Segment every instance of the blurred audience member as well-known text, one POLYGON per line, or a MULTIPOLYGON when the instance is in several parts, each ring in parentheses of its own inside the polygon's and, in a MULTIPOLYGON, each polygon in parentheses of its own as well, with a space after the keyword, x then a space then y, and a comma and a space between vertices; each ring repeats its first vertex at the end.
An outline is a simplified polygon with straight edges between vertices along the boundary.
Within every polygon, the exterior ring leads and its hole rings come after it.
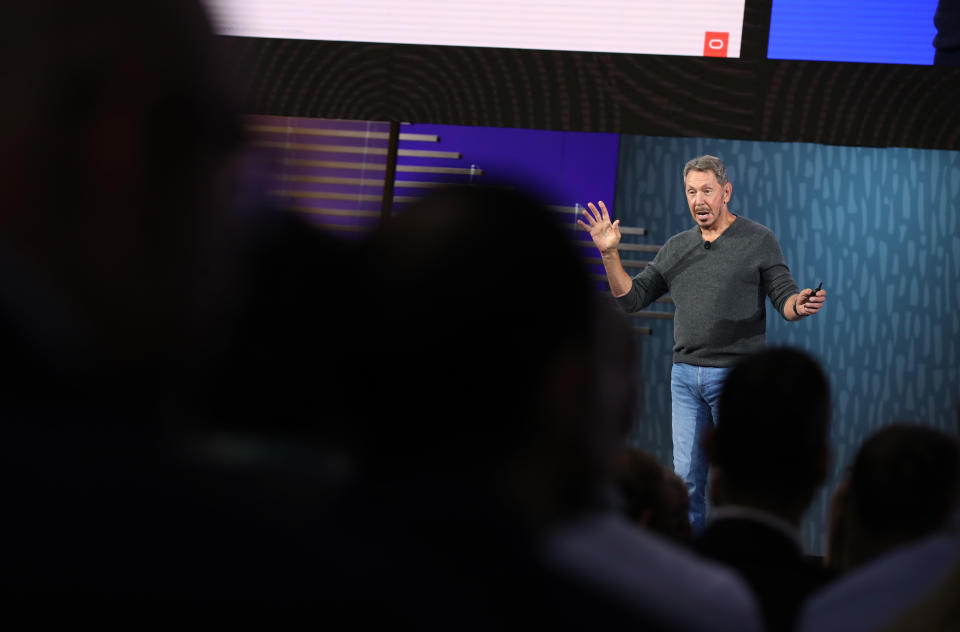
POLYGON ((844 577, 810 598, 802 617, 802 630, 837 631, 879 630, 888 625, 915 625, 914 629, 940 629, 923 627, 949 619, 951 606, 942 600, 952 584, 951 573, 960 562, 960 512, 957 508, 960 497, 960 462, 957 439, 936 429, 901 422, 886 426, 869 437, 861 447, 833 498, 828 563, 846 573, 844 577))
POLYGON ((739 571, 759 598, 769 630, 792 630, 801 601, 831 580, 831 573, 807 560, 799 536, 799 523, 825 476, 828 459, 829 384, 817 361, 805 353, 791 348, 771 348, 743 359, 729 374, 721 392, 717 425, 705 436, 705 446, 712 467, 711 490, 716 509, 706 530, 694 540, 696 550, 739 571))
MULTIPOLYGON (((120 617, 161 601, 172 614, 202 603, 230 618, 238 609, 293 603, 316 590, 299 573, 312 541, 318 491, 327 479, 324 463, 309 441, 320 433, 323 406, 299 407, 332 395, 320 371, 310 380, 293 381, 293 365, 321 346, 310 336, 342 328, 318 317, 332 261, 346 264, 339 249, 301 229, 260 222, 260 208, 243 213, 232 192, 243 147, 233 91, 205 13, 197 0, 162 2, 36 0, 4 7, 7 34, 0 42, 5 92, 0 107, 0 322, 4 353, 0 366, 0 416, 4 417, 3 460, 7 481, 4 559, 0 585, 11 602, 29 613, 66 617, 89 611, 120 617), (295 283, 278 252, 290 262, 307 262, 315 283, 295 283), (264 318, 268 305, 285 313, 264 318)), ((338 355, 311 355, 316 364, 334 364, 338 355)))
POLYGON ((156 6, 107 0, 79 4, 54 0, 40 0, 11 6, 4 14, 10 32, 0 45, 7 95, 0 103, 0 175, 5 202, 0 217, 6 332, 14 349, 28 357, 9 377, 30 382, 42 371, 48 396, 59 388, 100 392, 107 382, 115 397, 138 385, 148 371, 172 381, 197 368, 198 356, 184 361, 182 350, 218 334, 228 289, 231 236, 239 227, 228 218, 231 169, 242 137, 203 12, 196 2, 177 1, 156 6))
POLYGON ((517 189, 472 187, 440 189, 394 218, 369 242, 369 270, 357 278, 373 313, 383 316, 383 325, 371 328, 359 349, 370 372, 366 393, 356 399, 365 422, 356 425, 355 445, 361 448, 364 479, 339 506, 340 529, 323 537, 331 549, 323 567, 337 569, 326 595, 332 609, 346 609, 359 621, 420 629, 584 628, 717 629, 756 629, 755 607, 747 590, 736 578, 614 518, 610 502, 615 463, 630 426, 632 345, 624 318, 596 296, 588 272, 564 225, 540 202, 517 189), (506 243, 518 251, 508 256, 496 248, 506 243))
POLYGON ((960 497, 960 445, 954 437, 930 427, 896 422, 877 431, 864 442, 857 454, 852 465, 834 495, 829 542, 828 564, 840 571, 849 571, 893 549, 943 529, 948 523, 960 497))
POLYGON ((888 626, 883 628, 883 632, 953 632, 960 629, 960 573, 960 561, 957 561, 947 576, 927 595, 904 611, 888 626))
POLYGON ((689 497, 683 480, 670 468, 665 467, 651 455, 639 449, 629 448, 623 451, 618 466, 618 488, 623 498, 623 509, 629 519, 638 525, 649 529, 679 543, 689 544, 692 534, 688 511, 689 497))
POLYGON ((955 580, 950 576, 960 562, 960 514, 955 514, 947 528, 920 540, 894 549, 855 569, 809 598, 800 615, 798 629, 804 632, 863 632, 879 630, 894 624, 917 630, 940 629, 923 627, 924 622, 948 621, 956 601, 956 592, 951 592, 944 602, 945 590, 955 590, 955 580), (919 617, 916 621, 909 619, 915 614, 919 617))

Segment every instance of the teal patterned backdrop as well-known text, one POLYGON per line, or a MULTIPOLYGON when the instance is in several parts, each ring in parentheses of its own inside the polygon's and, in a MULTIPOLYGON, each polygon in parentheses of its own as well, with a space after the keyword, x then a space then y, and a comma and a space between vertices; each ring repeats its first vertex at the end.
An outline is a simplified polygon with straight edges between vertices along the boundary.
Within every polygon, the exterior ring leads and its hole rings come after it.
MULTIPOLYGON (((832 474, 807 514, 802 531, 808 553, 823 554, 828 501, 841 473, 867 435, 893 420, 913 421, 957 433, 960 404, 960 152, 895 148, 868 148, 806 144, 624 135, 621 140, 614 214, 624 225, 647 227, 646 243, 661 244, 670 236, 693 225, 682 190, 682 167, 689 158, 709 152, 724 159, 734 189, 730 209, 770 227, 777 235, 799 287, 815 287, 820 280, 828 293, 826 308, 816 317, 797 323, 786 323, 768 306, 768 343, 801 347, 822 361, 833 391, 832 474)), ((664 464, 671 465, 669 378, 673 337, 672 321, 649 319, 635 323, 653 329, 652 335, 636 337, 642 360, 642 388, 633 442, 655 454, 664 464)))

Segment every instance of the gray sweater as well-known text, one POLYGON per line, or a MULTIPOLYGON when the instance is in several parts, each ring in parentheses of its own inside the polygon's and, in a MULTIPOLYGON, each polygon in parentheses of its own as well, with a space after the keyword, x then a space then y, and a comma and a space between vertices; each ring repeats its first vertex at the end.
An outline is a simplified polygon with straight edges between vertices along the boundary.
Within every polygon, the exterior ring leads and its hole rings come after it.
POLYGON ((669 291, 675 304, 674 335, 674 362, 713 367, 730 367, 745 355, 764 347, 766 323, 765 297, 769 297, 777 312, 782 315, 785 302, 798 288, 786 264, 780 247, 772 231, 758 223, 739 216, 706 250, 699 226, 695 226, 670 238, 649 265, 634 278, 630 292, 617 300, 628 314, 640 310, 669 291))

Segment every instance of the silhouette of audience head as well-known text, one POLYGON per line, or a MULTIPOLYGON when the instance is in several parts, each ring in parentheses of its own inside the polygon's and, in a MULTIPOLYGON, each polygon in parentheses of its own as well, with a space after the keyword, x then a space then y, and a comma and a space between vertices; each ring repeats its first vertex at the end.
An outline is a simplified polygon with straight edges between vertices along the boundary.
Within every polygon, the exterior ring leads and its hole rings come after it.
POLYGON ((933 42, 935 50, 933 65, 952 66, 960 66, 960 0, 939 0, 933 20, 936 32, 933 42))
POLYGON ((717 425, 706 434, 706 448, 713 470, 712 488, 716 505, 735 504, 764 510, 794 524, 798 523, 825 476, 828 461, 829 389, 827 380, 818 362, 804 352, 790 348, 770 348, 743 359, 728 375, 721 394, 717 425))
MULTIPOLYGON (((205 325, 204 335, 215 333, 212 294, 224 285, 230 224, 226 217, 230 159, 240 140, 232 89, 227 84, 207 18, 199 2, 187 0, 153 3, 96 0, 79 3, 56 0, 14 3, 3 11, 8 32, 0 45, 0 64, 6 87, 0 105, 0 187, 4 192, 4 207, 0 215, 0 248, 9 276, 23 278, 35 293, 50 293, 84 349, 143 362, 148 351, 163 353, 189 333, 205 325)), ((33 318, 49 326, 49 313, 33 318)))
POLYGON ((7 34, 0 41, 4 96, 0 101, 0 277, 1 415, 5 420, 2 460, 19 482, 7 497, 10 538, 0 579, 7 594, 23 594, 22 608, 74 612, 72 605, 105 612, 134 601, 231 600, 234 606, 251 596, 273 604, 297 591, 289 556, 278 549, 304 536, 321 485, 310 451, 232 436, 221 442, 203 427, 209 414, 230 427, 254 388, 269 390, 245 421, 273 431, 297 403, 327 398, 321 374, 302 389, 297 400, 264 378, 287 370, 297 335, 321 330, 326 322, 303 321, 321 310, 298 312, 303 288, 283 274, 314 274, 310 290, 323 291, 324 257, 303 255, 317 244, 298 231, 299 241, 278 232, 241 257, 249 226, 234 214, 233 175, 243 148, 235 96, 205 12, 198 0, 155 2, 36 0, 3 7, 7 34), (270 259, 250 294, 241 299, 241 267, 270 259), (239 357, 257 376, 231 382, 222 364, 239 357), (256 332, 258 346, 224 351, 240 334, 256 332), (265 317, 267 305, 287 315, 265 317), (262 334, 264 323, 286 327, 262 334))
POLYGON ((954 436, 926 426, 897 422, 875 432, 862 445, 834 495, 829 540, 828 563, 839 570, 847 571, 907 543, 931 534, 947 526, 960 499, 960 446, 954 436))
POLYGON ((623 510, 629 519, 635 523, 679 543, 688 544, 692 538, 692 530, 688 514, 689 497, 685 484, 675 472, 663 465, 647 452, 636 448, 627 448, 623 452, 618 463, 618 487, 623 499, 623 510))
POLYGON ((538 198, 518 188, 475 186, 446 188, 429 195, 391 219, 367 244, 370 272, 359 280, 372 303, 368 309, 381 319, 370 328, 367 365, 372 373, 362 385, 370 391, 355 396, 368 421, 357 440, 372 467, 384 468, 391 476, 440 471, 445 476, 519 476, 527 482, 550 479, 557 497, 586 499, 609 470, 625 435, 627 393, 623 375, 610 378, 631 361, 620 343, 628 332, 622 316, 601 305, 581 257, 566 227, 538 198), (613 389, 615 405, 601 410, 597 405, 600 388, 613 389), (598 359, 598 346, 615 354, 598 359), (606 361, 617 368, 603 371, 606 361), (608 325, 601 337, 600 322, 608 325))

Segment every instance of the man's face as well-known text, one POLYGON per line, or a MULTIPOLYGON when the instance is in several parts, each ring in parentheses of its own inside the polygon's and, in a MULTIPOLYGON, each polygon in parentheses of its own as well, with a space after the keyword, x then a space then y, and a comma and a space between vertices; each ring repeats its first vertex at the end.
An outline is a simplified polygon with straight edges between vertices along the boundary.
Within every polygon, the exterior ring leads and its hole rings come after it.
POLYGON ((732 187, 728 181, 722 188, 718 182, 715 174, 712 170, 704 171, 690 170, 687 175, 685 183, 687 200, 695 223, 702 229, 709 230, 718 227, 717 221, 726 211, 725 203, 729 197, 732 187))

